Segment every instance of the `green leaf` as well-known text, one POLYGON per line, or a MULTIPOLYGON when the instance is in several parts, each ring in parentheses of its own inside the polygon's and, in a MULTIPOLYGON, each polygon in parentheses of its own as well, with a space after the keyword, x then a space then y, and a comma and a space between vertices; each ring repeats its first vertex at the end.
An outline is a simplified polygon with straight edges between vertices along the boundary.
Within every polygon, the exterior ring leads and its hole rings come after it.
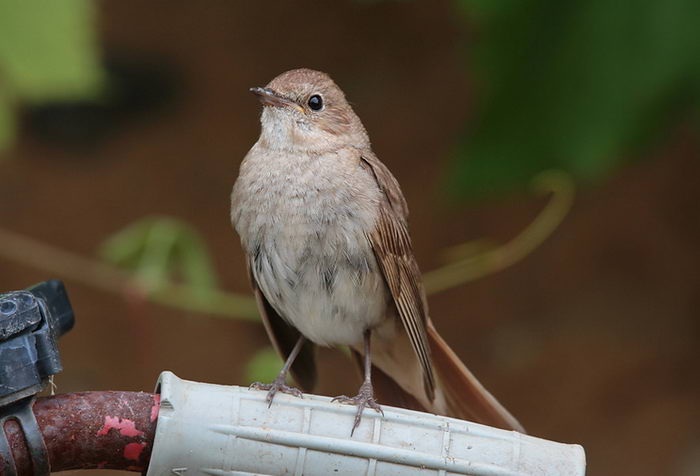
POLYGON ((103 260, 127 269, 134 269, 138 263, 141 252, 150 230, 151 224, 150 220, 143 220, 132 224, 120 231, 114 234, 101 244, 98 253, 103 260))
POLYGON ((523 188, 537 172, 551 168, 562 169, 585 181, 600 179, 625 161, 639 146, 657 138, 657 134, 667 128, 681 109, 688 110, 697 104, 697 90, 689 87, 700 64, 700 29, 696 26, 700 13, 700 3, 694 0, 611 2, 604 0, 574 0, 567 2, 552 0, 463 0, 457 3, 477 29, 475 58, 481 87, 477 115, 458 149, 453 185, 460 193, 474 196, 499 193, 523 188))
POLYGON ((189 284, 200 297, 205 297, 209 290, 217 288, 217 284, 211 261, 205 244, 200 235, 190 228, 182 230, 178 240, 175 245, 176 258, 179 262, 184 281, 189 284))
POLYGON ((250 383, 256 382, 269 383, 275 379, 279 373, 283 365, 282 361, 278 355, 272 347, 265 347, 257 352, 246 365, 246 380, 250 383))
POLYGON ((31 0, 5 0, 0 3, 0 74, 5 88, 9 88, 16 95, 29 100, 83 97, 89 94, 98 94, 102 85, 102 71, 99 65, 96 36, 94 28, 95 3, 89 0, 67 0, 53 1, 31 0))
MULTIPOLYGON (((16 129, 14 111, 7 95, 3 95, 1 90, 0 92, 0 152, 6 149, 11 144, 15 134, 15 127, 16 129)), ((0 159, 4 157, 4 155, 0 155, 0 159)))
POLYGON ((99 253, 104 260, 134 272, 140 282, 152 290, 161 288, 171 282, 180 281, 188 286, 196 294, 194 298, 204 298, 217 287, 215 273, 205 243, 194 229, 186 223, 169 217, 149 217, 134 223, 107 239, 100 248, 99 253))

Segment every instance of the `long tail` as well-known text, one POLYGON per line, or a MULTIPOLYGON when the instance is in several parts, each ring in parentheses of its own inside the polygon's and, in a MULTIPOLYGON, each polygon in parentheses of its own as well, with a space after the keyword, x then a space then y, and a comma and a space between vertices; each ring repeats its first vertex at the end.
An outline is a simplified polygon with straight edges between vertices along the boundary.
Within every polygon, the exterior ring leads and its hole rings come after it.
POLYGON ((442 338, 434 327, 432 322, 428 322, 427 328, 433 363, 438 377, 439 384, 443 392, 448 413, 453 417, 474 421, 501 428, 525 433, 525 429, 477 379, 442 338))
MULTIPOLYGON (((390 341, 378 340, 372 354, 373 367, 372 377, 375 393, 380 403, 422 411, 435 413, 476 422, 504 429, 525 433, 523 426, 489 393, 442 338, 432 324, 428 322, 427 331, 437 382, 436 396, 432 402, 428 401, 423 389, 422 371, 407 338, 396 337, 390 341)), ((362 359, 359 352, 352 351, 357 363, 361 366, 362 359)))

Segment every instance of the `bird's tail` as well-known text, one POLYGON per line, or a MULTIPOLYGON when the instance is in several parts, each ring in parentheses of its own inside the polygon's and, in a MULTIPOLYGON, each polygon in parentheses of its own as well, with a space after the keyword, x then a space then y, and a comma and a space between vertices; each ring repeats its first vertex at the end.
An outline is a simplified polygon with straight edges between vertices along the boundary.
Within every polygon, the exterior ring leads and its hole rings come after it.
MULTIPOLYGON (((373 363, 372 378, 375 393, 380 403, 444 415, 476 422, 504 429, 525 433, 523 426, 493 397, 467 368, 439 334, 429 320, 427 327, 427 334, 431 350, 433 367, 437 376, 437 386, 434 399, 431 403, 424 393, 422 371, 407 339, 398 336, 390 341, 378 341, 377 351, 373 351, 372 358, 373 363)), ((352 351, 361 369, 362 358, 358 352, 352 351)))
POLYGON ((505 429, 514 430, 525 434, 524 428, 478 380, 453 351, 439 334, 431 322, 428 321, 427 332, 432 355, 433 365, 438 377, 438 384, 444 397, 447 413, 451 416, 505 429))

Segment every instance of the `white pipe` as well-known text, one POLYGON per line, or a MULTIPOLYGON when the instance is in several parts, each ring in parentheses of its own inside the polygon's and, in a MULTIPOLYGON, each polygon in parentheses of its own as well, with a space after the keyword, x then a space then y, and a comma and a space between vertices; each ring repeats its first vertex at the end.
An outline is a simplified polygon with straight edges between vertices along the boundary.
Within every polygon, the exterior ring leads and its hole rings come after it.
POLYGON ((160 375, 158 386, 161 402, 153 450, 147 476, 183 476, 322 475, 443 476, 460 475, 485 476, 583 476, 585 472, 585 455, 582 446, 558 443, 456 419, 385 406, 383 417, 372 410, 365 410, 360 424, 351 438, 350 434, 356 409, 351 406, 331 402, 327 397, 305 394, 303 399, 278 393, 269 409, 263 392, 235 386, 223 386, 182 380, 167 370, 160 375))

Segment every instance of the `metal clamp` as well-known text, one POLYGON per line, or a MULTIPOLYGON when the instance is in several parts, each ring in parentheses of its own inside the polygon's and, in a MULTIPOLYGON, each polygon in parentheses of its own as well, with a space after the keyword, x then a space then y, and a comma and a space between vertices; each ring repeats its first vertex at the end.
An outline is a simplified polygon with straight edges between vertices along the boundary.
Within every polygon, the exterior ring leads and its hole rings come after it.
POLYGON ((17 401, 0 408, 0 445, 0 474, 7 476, 17 476, 17 469, 4 427, 7 422, 13 420, 17 422, 24 435, 24 439, 32 462, 34 476, 49 476, 50 470, 48 451, 33 411, 35 396, 31 396, 17 401))

